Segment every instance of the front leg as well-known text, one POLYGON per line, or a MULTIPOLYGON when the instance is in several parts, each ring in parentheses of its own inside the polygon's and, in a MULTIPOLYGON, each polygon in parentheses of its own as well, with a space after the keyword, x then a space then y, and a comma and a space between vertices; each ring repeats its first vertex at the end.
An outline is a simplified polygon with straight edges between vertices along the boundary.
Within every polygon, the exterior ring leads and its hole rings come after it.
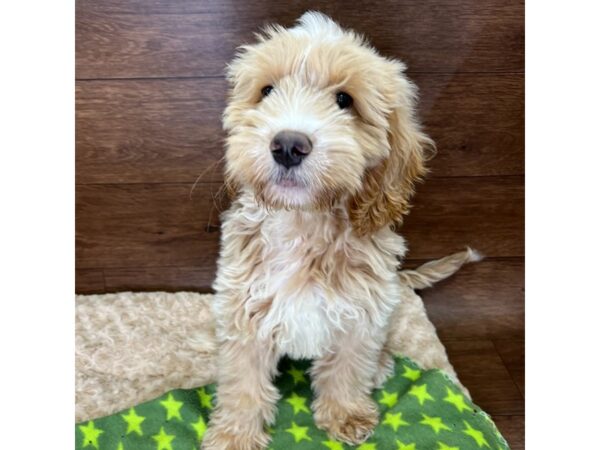
POLYGON ((338 440, 354 445, 365 441, 372 433, 378 422, 378 408, 370 395, 373 388, 374 378, 379 366, 379 358, 382 345, 382 337, 364 334, 350 333, 343 336, 336 346, 335 351, 314 362, 311 371, 312 383, 316 398, 312 405, 316 425, 338 440))
POLYGON ((209 427, 202 442, 202 450, 258 450, 267 447, 270 438, 264 429, 265 423, 273 424, 275 417, 275 406, 280 394, 272 382, 276 369, 276 357, 274 349, 269 350, 253 339, 226 340, 220 347, 217 395, 217 405, 211 416, 209 427))

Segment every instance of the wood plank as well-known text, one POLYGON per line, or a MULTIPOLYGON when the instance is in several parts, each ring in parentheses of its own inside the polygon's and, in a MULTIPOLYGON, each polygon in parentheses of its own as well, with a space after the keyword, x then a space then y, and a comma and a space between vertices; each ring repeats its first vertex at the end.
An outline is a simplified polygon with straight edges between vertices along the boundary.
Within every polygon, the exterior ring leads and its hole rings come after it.
MULTIPOLYGON (((202 181, 222 181, 223 134, 220 118, 225 105, 226 85, 223 79, 199 80, 123 80, 78 82, 76 88, 76 160, 77 182, 81 184, 95 183, 194 182, 200 174, 202 181)), ((421 88, 420 112, 427 130, 438 144, 438 154, 432 161, 430 178, 452 176, 518 175, 524 174, 523 75, 490 75, 470 74, 454 75, 420 74, 414 78, 421 88)))
POLYGON ((494 342, 496 348, 513 379, 519 388, 523 396, 525 396, 525 344, 523 340, 506 339, 507 336, 502 336, 502 339, 495 339, 494 342))
POLYGON ((219 233, 207 230, 211 223, 218 224, 218 204, 213 201, 212 194, 218 192, 220 185, 203 185, 190 196, 192 184, 157 184, 152 185, 100 185, 78 186, 76 193, 76 259, 78 268, 86 268, 180 266, 211 267, 218 255, 219 233))
POLYGON ((76 4, 76 73, 78 78, 219 76, 234 53, 236 46, 252 40, 252 34, 265 24, 276 22, 289 27, 305 10, 314 9, 329 14, 345 26, 366 34, 374 46, 387 56, 402 58, 411 70, 418 72, 495 72, 524 70, 524 0, 464 0, 457 2, 451 0, 405 1, 401 3, 391 0, 360 2, 298 0, 293 2, 264 0, 254 0, 232 4, 213 0, 198 2, 187 0, 146 2, 142 0, 110 1, 79 0, 76 4))
POLYGON ((135 291, 158 291, 175 292, 180 291, 211 292, 211 285, 214 280, 216 271, 216 260, 203 266, 191 267, 152 267, 130 268, 105 268, 106 292, 135 291))
POLYGON ((132 81, 92 82, 79 82, 76 86, 76 173, 77 183, 194 182, 202 172, 206 172, 203 181, 222 181, 221 167, 217 164, 223 155, 223 136, 220 116, 224 107, 226 86, 224 80, 155 80, 150 82, 132 81))
POLYGON ((413 208, 400 232, 407 240, 409 248, 408 257, 412 259, 430 259, 446 255, 467 245, 477 249, 487 256, 498 257, 524 256, 524 181, 522 177, 492 177, 488 178, 458 178, 430 179, 418 188, 413 208))
POLYGON ((455 275, 431 288, 419 292, 425 302, 429 316, 442 339, 498 338, 523 339, 524 335, 524 263, 522 259, 512 260, 499 260, 490 259, 465 266, 455 275))
POLYGON ((102 293, 106 292, 105 287, 103 269, 76 269, 75 274, 75 290, 77 294, 87 294, 102 293))
POLYGON ((524 76, 515 74, 507 75, 472 74, 434 75, 417 74, 413 78, 421 90, 419 112, 427 132, 436 142, 438 153, 430 164, 431 172, 429 177, 508 175, 524 175, 524 76))
POLYGON ((504 436, 508 443, 511 450, 525 450, 525 415, 515 415, 513 416, 502 416, 492 417, 502 435, 504 436))
MULTIPOLYGON (((78 185, 76 193, 76 255, 78 268, 131 268, 168 266, 177 267, 212 267, 217 256, 219 243, 218 210, 226 208, 226 203, 219 204, 212 198, 219 190, 220 184, 198 184, 190 199, 191 184, 78 185), (211 232, 206 231, 210 219, 211 232)), ((409 256, 415 260, 444 256, 468 243, 490 256, 522 256, 523 252, 523 181, 521 177, 505 178, 473 178, 433 179, 421 188, 414 210, 402 232, 407 237, 411 250, 409 256)))
POLYGON ((462 383, 468 388, 475 403, 494 417, 505 415, 524 415, 524 400, 518 388, 513 381, 494 346, 493 342, 489 340, 444 340, 443 342, 446 347, 450 361, 454 367, 462 383))

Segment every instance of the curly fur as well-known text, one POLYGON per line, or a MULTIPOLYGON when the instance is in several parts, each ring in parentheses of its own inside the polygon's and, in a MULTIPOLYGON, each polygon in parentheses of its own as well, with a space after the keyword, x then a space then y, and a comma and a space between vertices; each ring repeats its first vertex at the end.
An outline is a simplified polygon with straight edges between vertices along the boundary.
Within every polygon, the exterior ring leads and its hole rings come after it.
MULTIPOLYGON (((379 55, 359 34, 343 29, 323 14, 308 12, 292 28, 268 27, 255 44, 243 46, 227 71, 231 88, 223 124, 228 133, 225 178, 234 196, 231 208, 222 216, 222 239, 213 305, 219 344, 217 405, 201 447, 206 450, 258 450, 267 446, 269 439, 264 425, 272 423, 279 394, 272 382, 280 356, 314 359, 311 382, 316 395, 312 407, 317 425, 334 438, 352 445, 365 441, 378 421, 377 411, 370 394, 389 371, 390 319, 405 298, 398 270, 406 251, 404 239, 392 230, 408 211, 415 184, 426 172, 425 162, 435 145, 421 130, 415 116, 416 87, 405 77, 403 63, 379 55), (269 144, 275 135, 286 130, 305 134, 313 149, 300 165, 285 169, 274 161, 269 144), (340 108, 334 99, 341 91, 353 97, 352 108, 340 108)), ((417 272, 405 276, 406 280, 419 279, 417 272)))

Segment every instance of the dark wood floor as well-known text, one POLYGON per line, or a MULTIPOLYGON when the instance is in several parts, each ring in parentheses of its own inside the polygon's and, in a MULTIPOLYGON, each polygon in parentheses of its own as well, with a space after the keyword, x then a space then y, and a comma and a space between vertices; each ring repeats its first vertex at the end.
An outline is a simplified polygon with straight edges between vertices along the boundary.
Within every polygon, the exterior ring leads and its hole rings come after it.
POLYGON ((436 141, 439 152, 426 183, 419 187, 414 208, 402 230, 410 245, 407 267, 455 251, 468 244, 484 252, 488 258, 422 294, 457 371, 478 404, 490 413, 515 450, 524 447, 524 0, 387 0, 362 2, 324 1, 110 0, 76 0, 76 291, 83 294, 130 290, 208 290, 214 274, 219 234, 218 212, 227 206, 220 196, 223 135, 220 122, 226 91, 223 70, 238 44, 249 41, 258 27, 271 21, 289 25, 307 9, 321 9, 345 25, 365 33, 382 53, 403 59, 421 91, 420 114, 428 132, 436 141))

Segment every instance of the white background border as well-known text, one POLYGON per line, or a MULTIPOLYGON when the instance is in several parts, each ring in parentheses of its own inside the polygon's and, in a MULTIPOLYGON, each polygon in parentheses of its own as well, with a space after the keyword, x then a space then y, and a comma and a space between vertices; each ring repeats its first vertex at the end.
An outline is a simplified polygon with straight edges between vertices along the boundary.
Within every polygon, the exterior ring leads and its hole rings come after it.
POLYGON ((598 448, 600 378, 598 369, 600 316, 599 266, 600 206, 600 137, 600 94, 600 19, 597 2, 530 1, 526 5, 526 362, 526 443, 528 449, 587 449, 598 448))
POLYGON ((0 15, 0 174, 0 278, 1 282, 0 315, 0 404, 3 411, 0 444, 1 449, 30 449, 37 448, 66 450, 74 447, 74 151, 74 2, 68 1, 9 1, 3 3, 0 15))

